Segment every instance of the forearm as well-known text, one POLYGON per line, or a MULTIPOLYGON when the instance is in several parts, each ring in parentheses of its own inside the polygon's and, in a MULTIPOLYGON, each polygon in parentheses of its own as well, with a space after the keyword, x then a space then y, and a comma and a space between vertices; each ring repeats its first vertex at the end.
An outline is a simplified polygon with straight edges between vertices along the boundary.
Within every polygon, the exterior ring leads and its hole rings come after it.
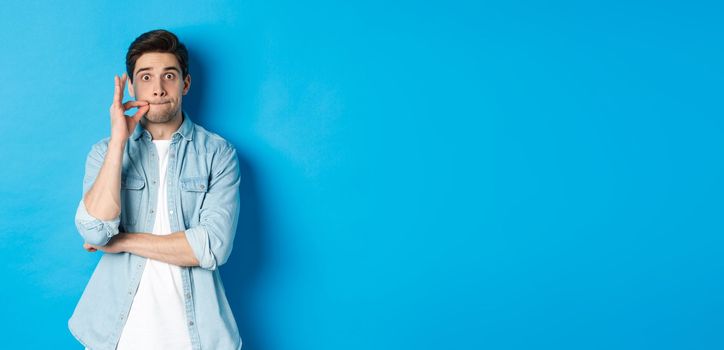
POLYGON ((107 152, 100 170, 92 186, 85 195, 83 200, 88 213, 94 217, 103 220, 110 220, 119 216, 121 208, 120 204, 120 195, 121 173, 124 147, 125 143, 111 140, 108 146, 107 152))
POLYGON ((123 234, 119 239, 120 250, 148 258, 179 266, 198 266, 199 264, 189 244, 183 231, 179 231, 168 235, 155 235, 147 233, 141 233, 123 234))

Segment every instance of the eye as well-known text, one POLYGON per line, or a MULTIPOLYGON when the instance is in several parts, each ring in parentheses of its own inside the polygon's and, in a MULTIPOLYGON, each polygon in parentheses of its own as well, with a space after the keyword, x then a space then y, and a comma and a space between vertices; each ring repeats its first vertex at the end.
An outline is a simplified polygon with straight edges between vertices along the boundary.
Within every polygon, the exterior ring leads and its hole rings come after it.
POLYGON ((173 73, 166 73, 164 76, 164 78, 170 80, 175 78, 175 74, 173 73))
POLYGON ((141 79, 141 80, 146 81, 150 80, 151 79, 150 75, 146 74, 142 76, 141 79))

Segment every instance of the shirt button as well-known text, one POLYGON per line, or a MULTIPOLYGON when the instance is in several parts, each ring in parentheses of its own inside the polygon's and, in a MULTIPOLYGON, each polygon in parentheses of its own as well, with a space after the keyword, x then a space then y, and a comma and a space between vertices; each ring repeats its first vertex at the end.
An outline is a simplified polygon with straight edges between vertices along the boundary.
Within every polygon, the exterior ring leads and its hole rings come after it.
POLYGON ((191 326, 193 326, 194 322, 193 324, 193 321, 190 321, 189 324, 191 326))
POLYGON ((151 208, 150 213, 154 213, 154 209, 152 209, 151 208))
POLYGON ((187 293, 186 296, 186 298, 191 298, 191 294, 189 293, 187 293))
POLYGON ((200 185, 200 188, 203 189, 205 188, 205 185, 200 185))
POLYGON ((169 210, 171 211, 168 213, 173 214, 173 210, 169 210))

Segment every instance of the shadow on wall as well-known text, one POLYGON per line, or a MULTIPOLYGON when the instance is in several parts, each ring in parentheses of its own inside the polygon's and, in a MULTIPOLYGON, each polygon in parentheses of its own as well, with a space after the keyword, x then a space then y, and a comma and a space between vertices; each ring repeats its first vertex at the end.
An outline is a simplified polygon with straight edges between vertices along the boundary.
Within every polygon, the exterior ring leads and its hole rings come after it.
MULTIPOLYGON (((238 144, 235 144, 240 165, 240 189, 241 201, 238 225, 231 255, 226 264, 219 268, 228 299, 238 326, 244 348, 259 350, 268 350, 268 342, 263 338, 266 333, 261 328, 263 321, 255 317, 257 309, 253 307, 259 304, 258 297, 259 283, 266 256, 264 217, 262 202, 259 193, 254 168, 245 152, 238 144)), ((205 76, 206 68, 203 54, 193 50, 191 42, 189 53, 190 66, 189 70, 192 77, 192 84, 188 94, 184 98, 184 109, 195 123, 205 126, 205 112, 208 102, 204 96, 204 91, 208 91, 205 76)), ((233 143, 232 131, 212 130, 233 143)))

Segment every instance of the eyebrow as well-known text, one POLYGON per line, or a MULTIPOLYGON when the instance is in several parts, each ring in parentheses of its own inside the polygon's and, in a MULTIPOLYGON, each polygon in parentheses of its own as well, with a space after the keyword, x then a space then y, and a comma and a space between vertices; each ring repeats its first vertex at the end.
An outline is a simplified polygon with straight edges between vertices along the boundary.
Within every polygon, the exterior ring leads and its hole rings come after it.
MULTIPOLYGON (((173 66, 170 66, 163 68, 164 71, 173 70, 177 72, 178 73, 180 73, 180 71, 177 67, 173 66)), ((140 69, 134 74, 137 74, 143 71, 150 71, 153 69, 150 67, 145 67, 140 69)))

